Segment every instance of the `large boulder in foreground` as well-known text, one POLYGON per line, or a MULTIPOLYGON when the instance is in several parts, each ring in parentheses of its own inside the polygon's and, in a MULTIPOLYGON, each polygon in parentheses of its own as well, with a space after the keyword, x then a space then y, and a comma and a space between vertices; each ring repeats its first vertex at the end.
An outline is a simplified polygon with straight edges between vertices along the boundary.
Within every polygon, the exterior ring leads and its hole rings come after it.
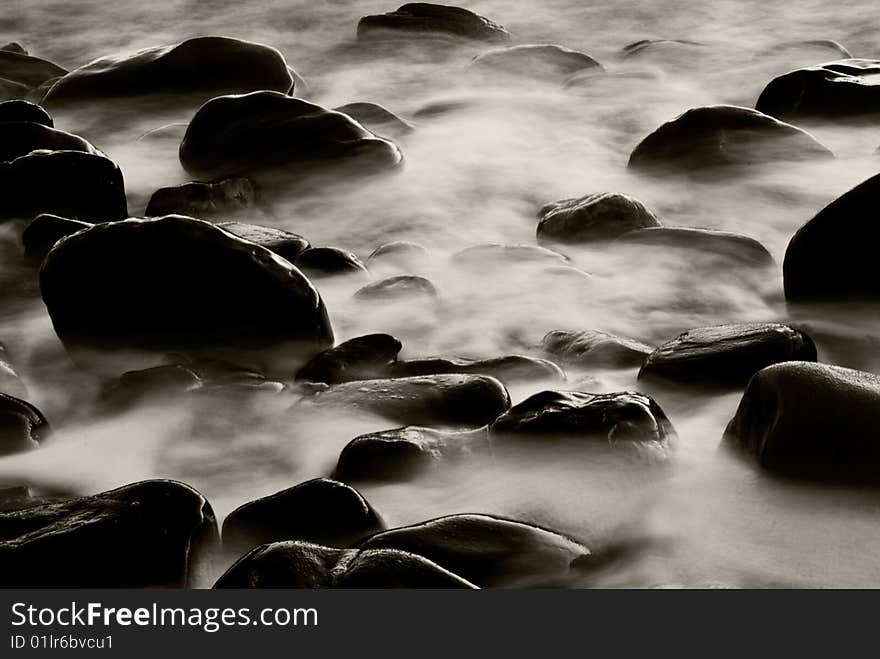
POLYGON ((357 29, 358 38, 362 40, 370 39, 411 38, 416 35, 433 36, 443 36, 463 39, 496 42, 509 41, 510 34, 501 26, 469 10, 460 7, 426 3, 410 3, 401 6, 397 10, 383 14, 366 16, 360 19, 357 29))
POLYGON ((493 75, 499 73, 518 76, 525 76, 549 82, 560 83, 573 74, 586 70, 603 71, 603 66, 588 54, 551 44, 526 44, 490 50, 474 58, 471 65, 472 70, 493 75))
MULTIPOLYGON (((0 456, 29 450, 38 446, 39 442, 49 434, 49 424, 41 412, 33 405, 23 400, 0 392, 0 456)), ((2 363, 5 377, 9 368, 7 364, 2 363)))
POLYGON ((595 193, 580 198, 566 199, 545 205, 539 212, 539 223, 537 229, 537 240, 554 243, 583 243, 613 239, 629 231, 649 227, 659 227, 660 223, 654 214, 635 198, 619 193, 595 193))
POLYGON ((756 372, 772 364, 787 361, 817 361, 816 346, 810 337, 802 331, 777 323, 746 323, 697 328, 683 333, 654 350, 647 358, 639 373, 639 378, 658 378, 687 384, 702 385, 737 386, 745 385, 756 372))
POLYGON ((880 377, 874 374, 829 365, 806 362, 786 362, 765 368, 753 377, 745 391, 735 415, 728 425, 724 435, 725 444, 738 448, 755 458, 764 469, 791 477, 840 481, 880 481, 880 377))
POLYGON ((72 354, 86 361, 96 353, 119 352, 120 359, 137 362, 139 353, 161 351, 216 356, 230 354, 269 363, 276 369, 285 369, 282 354, 291 358, 301 350, 314 351, 332 344, 333 337, 326 309, 316 290, 296 268, 267 249, 240 239, 208 222, 174 215, 156 219, 133 219, 97 225, 68 237, 56 245, 44 261, 40 275, 42 294, 58 336, 72 354))
POLYGON ((842 302, 853 299, 880 299, 880 280, 875 273, 876 246, 880 240, 880 223, 876 211, 880 198, 880 175, 876 175, 857 186, 829 204, 796 232, 787 246, 783 266, 784 285, 786 298, 792 301, 817 301, 842 302))
POLYGON ((207 180, 246 175, 259 183, 270 185, 272 181, 284 181, 320 172, 355 174, 396 168, 403 160, 397 145, 372 133, 349 116, 274 91, 260 91, 247 94, 216 97, 204 104, 190 121, 179 150, 180 161, 185 169, 196 177, 207 180))
POLYGON ((691 109, 657 129, 640 142, 631 154, 628 166, 633 169, 660 173, 666 171, 698 174, 702 169, 724 166, 744 166, 777 161, 795 161, 834 157, 831 152, 806 132, 755 110, 734 106, 716 105, 691 109))
POLYGON ((845 59, 816 66, 798 69, 775 78, 763 90, 756 103, 757 110, 782 119, 809 118, 828 119, 880 113, 880 60, 854 59, 845 59))
POLYGON ((137 588, 161 586, 181 588, 190 584, 194 566, 203 552, 209 551, 217 539, 217 527, 211 507, 205 498, 189 486, 173 481, 156 480, 136 483, 96 495, 55 503, 36 505, 0 513, 0 578, 6 588, 137 588))
POLYGON ((218 95, 242 93, 258 90, 274 90, 286 93, 292 90, 294 81, 282 55, 275 49, 265 45, 224 37, 196 37, 175 45, 149 48, 127 55, 100 58, 65 75, 50 88, 43 101, 46 106, 53 107, 80 101, 150 95, 159 95, 164 103, 184 94, 194 106, 218 95))

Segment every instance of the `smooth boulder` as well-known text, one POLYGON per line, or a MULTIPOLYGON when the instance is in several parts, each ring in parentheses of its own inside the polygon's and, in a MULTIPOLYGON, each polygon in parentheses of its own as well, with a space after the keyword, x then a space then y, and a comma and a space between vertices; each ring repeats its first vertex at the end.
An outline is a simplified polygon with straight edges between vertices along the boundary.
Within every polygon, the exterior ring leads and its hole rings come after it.
POLYGON ((537 240, 555 243, 586 243, 596 241, 611 240, 631 230, 660 226, 660 222, 654 214, 639 201, 627 195, 616 193, 595 193, 579 198, 561 200, 545 205, 539 212, 539 223, 537 229, 537 240))
POLYGON ((366 285, 357 290, 354 295, 356 299, 364 301, 383 301, 403 299, 421 299, 434 300, 438 295, 438 291, 432 282, 424 277, 413 275, 396 275, 366 285))
POLYGON ((367 274, 367 269, 355 254, 336 247, 309 247, 299 254, 293 263, 308 276, 313 278, 339 275, 360 274, 367 274))
POLYGON ((357 28, 358 38, 362 40, 397 38, 410 38, 415 35, 432 36, 438 35, 463 39, 496 42, 509 41, 510 34, 501 26, 469 10, 460 7, 426 3, 408 3, 391 12, 383 14, 366 16, 360 19, 357 28))
POLYGON ((145 211, 146 217, 157 217, 172 214, 179 214, 202 218, 225 214, 233 214, 243 209, 253 206, 255 201, 255 191, 251 182, 245 178, 234 178, 211 183, 191 182, 177 186, 161 188, 154 192, 149 201, 145 211))
POLYGON ((223 222, 216 225, 224 230, 238 237, 266 248, 293 264, 297 257, 310 246, 307 239, 295 233, 271 227, 237 222, 223 222))
POLYGON ((79 151, 90 154, 101 154, 98 150, 86 140, 70 133, 49 127, 43 124, 29 121, 0 121, 0 161, 8 162, 35 151, 45 150, 50 151, 79 151))
POLYGON ((33 404, 5 393, 0 393, 0 455, 6 455, 33 449, 37 447, 41 441, 49 435, 50 427, 44 415, 33 404))
POLYGON ((40 106, 26 100, 9 100, 0 102, 0 122, 30 122, 53 128, 54 124, 53 120, 49 114, 40 106))
POLYGON ((571 331, 561 330, 553 330, 545 335, 542 340, 542 347, 549 355, 566 363, 584 367, 616 367, 625 368, 641 365, 646 357, 652 352, 653 348, 638 341, 596 330, 571 331))
POLYGON ((396 359, 402 347, 400 340, 388 334, 377 333, 357 337, 348 340, 334 347, 324 350, 313 357, 296 373, 296 380, 330 384, 387 377, 389 367, 396 359))
POLYGON ((22 233, 22 243, 27 256, 37 262, 41 262, 56 243, 62 238, 92 226, 92 223, 82 221, 50 214, 41 214, 32 220, 25 228, 22 233))
POLYGON ((502 357, 483 359, 439 358, 441 357, 407 360, 398 360, 390 365, 388 371, 392 377, 406 377, 450 373, 480 374, 494 377, 505 383, 525 380, 556 379, 564 379, 564 373, 557 365, 547 360, 521 355, 509 355, 502 357))

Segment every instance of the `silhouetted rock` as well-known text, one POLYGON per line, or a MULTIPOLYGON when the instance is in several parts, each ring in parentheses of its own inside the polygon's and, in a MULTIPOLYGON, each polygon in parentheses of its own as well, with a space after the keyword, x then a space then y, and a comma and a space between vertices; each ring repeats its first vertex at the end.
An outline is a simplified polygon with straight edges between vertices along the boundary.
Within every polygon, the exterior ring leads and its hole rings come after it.
POLYGON ((376 301, 409 298, 422 298, 435 299, 438 294, 433 284, 426 278, 414 275, 398 275, 365 285, 355 292, 355 298, 366 301, 376 301))
POLYGON ((655 130, 640 143, 631 154, 628 167, 635 169, 657 171, 665 170, 699 174, 703 169, 722 166, 743 166, 776 161, 796 161, 818 158, 832 158, 833 154, 806 132, 755 110, 734 106, 717 105, 691 109, 655 130))
POLYGON ((0 577, 7 587, 24 588, 103 588, 118 587, 139 588, 151 586, 186 587, 195 561, 217 540, 217 527, 210 504, 198 492, 186 485, 172 481, 155 480, 136 483, 96 495, 0 513, 0 577))
POLYGON ((41 214, 32 220, 22 232, 22 241, 26 255, 36 261, 42 261, 51 249, 60 239, 91 226, 91 223, 81 221, 50 214, 41 214))
POLYGON ((51 62, 25 54, 8 50, 0 50, 0 79, 24 86, 29 89, 33 89, 46 81, 65 75, 67 70, 51 62))
POLYGON ((28 487, 23 485, 0 485, 0 512, 4 512, 8 511, 21 509, 33 504, 34 500, 28 487))
POLYGON ((539 241, 567 243, 581 243, 613 239, 631 230, 649 227, 659 227, 660 223, 654 214, 640 202, 633 198, 619 193, 596 193, 579 198, 562 200, 545 205, 539 212, 540 221, 537 228, 537 237, 539 241))
POLYGON ((414 126, 409 122, 403 119, 383 106, 375 103, 365 102, 355 102, 336 107, 334 111, 346 114, 368 129, 379 134, 386 134, 392 137, 399 137, 413 132, 414 126))
POLYGON ((179 214, 202 218, 223 214, 230 214, 254 205, 255 191, 250 181, 245 178, 234 178, 212 183, 191 182, 178 186, 161 188, 152 194, 144 215, 156 217, 171 214, 179 214))
POLYGON ((23 400, 0 392, 0 455, 5 455, 33 449, 49 434, 49 425, 42 413, 33 405, 23 400))
POLYGON ((587 54, 552 44, 528 44, 490 50, 474 58, 471 66, 474 70, 495 73, 499 72, 512 75, 529 77, 557 83, 574 74, 587 69, 599 71, 603 70, 601 64, 587 54))
POLYGON ((28 55, 28 51, 24 46, 17 42, 9 42, 0 47, 0 50, 5 51, 16 53, 24 55, 28 55))
POLYGON ((110 385, 104 396, 103 402, 110 410, 123 409, 153 399, 176 399, 201 387, 202 381, 198 374, 184 364, 167 364, 123 373, 117 381, 110 385))
POLYGON ((384 14, 367 16, 360 19, 357 30, 358 39, 410 38, 414 35, 442 35, 472 40, 496 42, 510 40, 510 35, 503 27, 487 19, 468 10, 459 7, 425 3, 411 3, 400 6, 397 10, 384 14))
POLYGON ((475 360, 456 358, 443 358, 439 357, 396 361, 389 366, 389 374, 394 377, 403 377, 451 373, 462 373, 488 375, 496 378, 505 383, 521 380, 528 380, 552 378, 564 379, 564 372, 555 364, 546 360, 520 355, 510 355, 501 357, 475 360))
POLYGON ((43 125, 51 128, 54 127, 53 119, 45 110, 38 105, 25 100, 11 100, 0 102, 0 122, 30 122, 43 125))
POLYGON ((696 385, 744 386, 756 372, 769 365, 785 361, 817 361, 816 347, 811 338, 803 332, 778 323, 747 323, 697 328, 683 333, 654 350, 648 357, 639 374, 639 378, 657 378, 696 385))
POLYGON ((740 449, 756 458, 759 464, 770 471, 799 478, 834 480, 878 481, 880 476, 880 377, 874 374, 829 365, 806 362, 784 362, 761 370, 749 382, 735 415, 728 425, 724 437, 725 443, 740 449))
POLYGON ((270 227, 236 222, 224 222, 216 225, 240 238, 257 244, 277 254, 293 264, 297 257, 309 247, 309 242, 303 237, 294 233, 270 227))
POLYGON ((634 230, 618 237, 621 242, 662 247, 680 248, 691 250, 703 257, 717 257, 744 265, 765 267, 773 265, 774 261, 771 254, 759 241, 744 235, 730 232, 686 227, 658 227, 634 230))
POLYGON ((295 265, 309 277, 315 277, 352 274, 364 274, 368 271, 355 254, 335 247, 309 247, 300 253, 295 260, 295 265))
POLYGON ((0 101, 21 100, 27 98, 30 93, 30 88, 25 85, 8 80, 0 77, 0 101))
POLYGON ((296 380, 302 381, 321 382, 328 384, 387 377, 389 365, 395 360, 402 347, 400 340, 390 335, 378 333, 356 337, 319 353, 301 368, 296 375, 296 380))
POLYGON ((79 151, 91 154, 101 154, 89 142, 79 136, 49 127, 40 123, 25 121, 8 121, 0 123, 0 161, 10 161, 38 150, 59 151, 79 151))
POLYGON ((572 331, 554 330, 543 336, 542 347, 548 354, 564 362, 581 366, 631 367, 640 366, 644 360, 653 350, 650 346, 628 338, 618 336, 595 330, 572 331))

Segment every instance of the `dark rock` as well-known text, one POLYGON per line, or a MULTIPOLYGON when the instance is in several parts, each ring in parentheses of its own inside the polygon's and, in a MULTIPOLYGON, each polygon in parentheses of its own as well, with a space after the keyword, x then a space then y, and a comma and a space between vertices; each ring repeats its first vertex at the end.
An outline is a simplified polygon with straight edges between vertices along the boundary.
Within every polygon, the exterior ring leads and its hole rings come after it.
POLYGON ((408 425, 451 425, 480 426, 492 421, 510 407, 510 400, 506 388, 497 380, 488 376, 457 374, 370 380, 338 384, 314 396, 315 403, 323 407, 344 408, 371 413, 408 425))
POLYGON ((223 214, 229 214, 253 206, 255 199, 254 187, 247 178, 233 178, 213 183, 190 182, 179 186, 162 188, 153 193, 146 208, 145 215, 154 217, 172 214, 179 214, 202 218, 223 214))
POLYGON ((657 172, 662 170, 679 171, 698 174, 705 168, 724 166, 743 166, 776 161, 797 161, 816 158, 832 158, 833 154, 806 132, 755 110, 733 106, 717 105, 691 109, 657 129, 643 140, 632 153, 628 164, 630 168, 657 172))
POLYGON ((500 264, 521 264, 525 263, 534 264, 566 264, 570 261, 566 256, 547 248, 534 245, 511 245, 495 243, 486 243, 472 246, 453 254, 452 259, 456 264, 481 268, 493 268, 500 264))
POLYGON ((337 549, 299 541, 287 541, 264 545, 253 550, 240 559, 218 580, 213 588, 247 588, 252 589, 283 588, 475 588, 472 584, 419 556, 394 550, 361 551, 354 549, 337 549))
POLYGON ((787 246, 783 266, 785 297, 792 301, 824 300, 831 301, 845 301, 853 299, 880 299, 880 284, 873 266, 876 258, 875 246, 880 238, 880 224, 876 217, 877 204, 880 199, 880 175, 875 175, 833 201, 797 231, 787 246))
POLYGON ((725 443, 755 457, 761 466, 771 471, 798 478, 851 481, 877 481, 880 476, 880 376, 830 365, 805 362, 784 362, 761 370, 749 382, 735 415, 727 427, 724 437, 725 443))
POLYGON ((296 375, 296 380, 336 384, 344 382, 373 379, 387 376, 389 366, 396 358, 402 347, 400 340, 390 335, 378 333, 357 337, 344 342, 337 346, 325 350, 314 357, 300 369, 296 375))
POLYGON ((640 202, 633 198, 619 193, 596 193, 579 198, 562 200, 545 205, 539 212, 540 221, 537 228, 537 237, 539 241, 570 243, 581 243, 614 239, 631 230, 661 226, 656 216, 640 202))
POLYGON ((317 478, 242 505, 229 514, 223 524, 222 539, 225 550, 241 553, 259 545, 286 540, 302 540, 324 545, 345 547, 384 528, 380 517, 359 492, 350 486, 331 479, 317 478))
POLYGON ((401 361, 397 361, 391 364, 387 372, 394 377, 404 377, 452 373, 480 374, 494 377, 505 383, 521 380, 529 380, 553 378, 564 379, 564 372, 555 364, 546 360, 520 355, 511 355, 503 357, 477 360, 454 358, 429 358, 401 361))
POLYGON ((662 51, 673 52, 687 55, 689 57, 693 57, 693 50, 705 48, 706 44, 698 42, 686 40, 664 39, 645 39, 628 44, 622 48, 622 53, 624 57, 630 57, 648 55, 654 55, 662 51))
POLYGON ((618 336, 595 330, 574 331, 554 330, 543 336, 542 347, 548 354, 567 363, 583 366, 618 367, 624 368, 640 366, 644 360, 653 350, 650 346, 628 338, 618 336))
POLYGON ((156 219, 133 219, 94 226, 65 239, 52 250, 41 268, 41 291, 58 336, 73 355, 88 361, 90 351, 120 351, 119 358, 138 362, 140 352, 172 351, 216 357, 230 353, 258 363, 267 360, 282 371, 298 351, 321 349, 332 343, 332 332, 325 307, 318 293, 298 270, 263 247, 244 241, 204 221, 174 215, 156 219))
POLYGON ((293 264, 297 257, 309 247, 309 241, 297 234, 275 228, 236 222, 226 222, 216 225, 238 237, 266 248, 293 264))
POLYGON ((118 380, 111 385, 104 396, 104 404, 110 409, 124 409, 136 404, 145 402, 151 399, 176 399, 202 386, 202 380, 190 367, 180 364, 157 366, 145 369, 123 373, 118 380))
POLYGON ((28 86, 8 80, 4 79, 0 76, 0 101, 18 100, 22 100, 28 97, 30 93, 30 89, 28 86))
POLYGON ((32 505, 34 500, 28 487, 23 485, 17 486, 10 486, 0 485, 0 512, 4 512, 14 510, 18 510, 32 505))
POLYGON ((346 481, 395 481, 408 479, 443 461, 462 457, 488 448, 488 438, 485 428, 467 432, 446 432, 420 426, 407 426, 358 436, 346 445, 340 454, 335 473, 336 477, 346 481))
POLYGON ((383 244, 376 248, 368 257, 366 261, 367 267, 388 265, 411 272, 416 272, 427 264, 431 257, 427 249, 416 242, 400 240, 383 244))
POLYGON ((348 116, 277 92, 261 91, 238 96, 225 96, 214 98, 201 107, 190 122, 179 151, 181 163, 188 172, 202 179, 215 179, 233 176, 247 176, 270 187, 273 181, 289 182, 292 177, 313 174, 315 170, 351 174, 380 171, 396 167, 403 161, 400 151, 392 142, 376 136, 348 116))
POLYGON ((576 439, 592 439, 610 443, 629 442, 665 445, 674 435, 674 429, 659 405, 647 395, 634 392, 622 392, 603 394, 594 394, 578 392, 544 391, 528 398, 497 418, 490 427, 490 434, 505 436, 560 436, 576 439))
MULTIPOLYGON (((36 448, 40 442, 48 436, 50 430, 49 425, 42 413, 33 405, 23 400, 0 392, 0 455, 6 455, 36 448)), ((2 523, 0 523, 0 534, 2 534, 2 523)))
POLYGON ((44 104, 58 107, 72 102, 159 94, 163 103, 183 97, 194 106, 220 95, 245 93, 257 90, 274 90, 286 93, 292 90, 294 82, 283 57, 277 50, 268 46, 226 37, 196 37, 172 46, 148 48, 124 57, 112 56, 98 59, 71 72, 56 82, 45 96, 44 104))
POLYGON ((96 495, 0 513, 0 579, 9 588, 99 588, 122 587, 135 588, 153 586, 186 587, 197 559, 217 540, 217 527, 210 504, 197 491, 181 483, 163 479, 136 483, 96 495))
POLYGON ((687 249, 699 252, 702 256, 717 257, 751 266, 770 266, 774 264, 772 256, 762 244, 753 238, 740 234, 722 231, 683 227, 659 227, 635 230, 622 235, 618 240, 630 244, 634 244, 687 249))
POLYGON ((772 364, 787 361, 817 361, 816 347, 811 338, 803 332, 781 324, 771 323, 749 323, 698 328, 685 332, 654 350, 646 360, 639 374, 639 378, 656 378, 696 385, 744 386, 756 372, 772 364))
POLYGON ((409 3, 402 6, 395 11, 384 14, 367 16, 360 19, 357 30, 359 39, 409 38, 417 34, 442 35, 472 40, 496 42, 510 40, 510 35, 503 27, 487 19, 468 10, 459 7, 425 3, 409 3))
POLYGON ((559 533, 516 521, 486 515, 472 514, 461 514, 447 516, 414 525, 386 531, 370 537, 358 545, 363 549, 394 549, 424 556, 435 563, 481 587, 532 587, 564 584, 569 572, 569 566, 574 560, 590 554, 589 549, 559 533))
POLYGON ((365 285, 355 292, 355 298, 362 300, 369 301, 419 297, 433 299, 439 294, 433 284, 426 278, 414 275, 398 275, 365 285))
POLYGON ((880 112, 880 60, 847 59, 816 66, 799 69, 777 77, 764 88, 756 104, 758 111, 780 118, 836 118, 869 114, 880 112))
POLYGON ((317 277, 350 274, 363 274, 367 272, 366 268, 354 253, 333 247, 310 247, 300 252, 295 261, 295 265, 309 277, 317 277))
POLYGON ((37 123, 25 121, 7 121, 0 123, 0 161, 10 161, 35 151, 43 150, 56 151, 79 151, 91 154, 101 154, 89 142, 78 136, 37 123))
POLYGON ((18 42, 9 42, 2 46, 0 46, 0 50, 5 51, 16 53, 23 55, 28 55, 27 49, 18 42))
POLYGON ((81 221, 49 214, 41 214, 32 220, 22 232, 22 243, 28 257, 41 262, 56 243, 63 238, 91 226, 91 223, 81 221))
POLYGON ((67 71, 51 62, 25 54, 6 50, 0 50, 0 79, 21 85, 29 89, 35 88, 45 81, 65 75, 67 71))
POLYGON ((54 122, 50 115, 40 106, 25 100, 11 100, 0 102, 0 122, 30 122, 43 125, 50 128, 54 127, 54 122))
POLYGON ((37 151, 0 165, 0 189, 5 190, 0 206, 0 218, 24 218, 29 220, 43 213, 53 214, 88 221, 108 221, 127 218, 127 204, 122 173, 115 163, 104 156, 78 151, 37 151))
POLYGON ((393 137, 403 136, 413 132, 414 126, 381 105, 368 102, 355 102, 334 108, 334 111, 346 114, 365 127, 374 132, 382 134, 387 134, 393 137))
POLYGON ((471 65, 474 70, 495 73, 499 72, 520 76, 526 76, 540 79, 550 82, 560 82, 572 75, 586 69, 598 71, 604 70, 601 64, 587 54, 552 44, 535 44, 531 45, 519 45, 492 50, 475 57, 471 65))

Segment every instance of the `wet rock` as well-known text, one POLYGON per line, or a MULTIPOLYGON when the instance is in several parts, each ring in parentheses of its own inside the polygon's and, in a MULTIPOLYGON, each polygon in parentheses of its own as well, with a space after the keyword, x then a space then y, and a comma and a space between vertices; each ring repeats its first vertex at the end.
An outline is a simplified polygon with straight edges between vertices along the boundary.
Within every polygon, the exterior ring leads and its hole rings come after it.
POLYGON ((632 230, 650 227, 659 227, 660 223, 654 214, 636 199, 620 193, 596 193, 579 198, 562 200, 545 205, 539 212, 540 221, 537 228, 537 237, 539 241, 570 243, 582 243, 612 239, 632 230))
POLYGON ((202 218, 223 214, 231 214, 254 205, 255 197, 254 187, 247 178, 233 178, 213 183, 190 182, 179 186, 162 188, 153 193, 144 212, 147 217, 154 217, 172 214, 179 214, 202 218))
POLYGON ((424 556, 435 563, 481 587, 533 587, 555 585, 565 582, 571 562, 590 554, 589 549, 559 533, 520 522, 487 515, 473 514, 461 514, 443 517, 418 524, 382 532, 360 543, 361 549, 394 549, 424 556))
POLYGON ((755 458, 762 467, 770 471, 798 478, 849 481, 877 481, 880 477, 880 376, 830 365, 805 362, 784 362, 761 370, 749 382, 735 415, 728 425, 724 435, 724 442, 755 458))
POLYGON ((357 30, 358 38, 362 40, 370 39, 411 38, 415 35, 442 35, 465 39, 495 42, 510 40, 510 34, 501 26, 464 8, 428 3, 410 3, 401 6, 395 11, 383 14, 366 16, 360 19, 357 30))
POLYGON ((764 267, 773 265, 774 261, 769 251, 758 241, 745 235, 722 231, 683 227, 658 227, 635 230, 622 235, 619 240, 628 244, 633 244, 677 248, 692 250, 705 257, 717 257, 732 262, 750 266, 764 267))
POLYGON ((188 172, 201 179, 216 179, 244 175, 269 189, 274 182, 289 184, 291 178, 312 174, 317 170, 331 173, 360 174, 392 169, 401 164, 402 156, 395 144, 375 135, 348 116, 277 92, 262 91, 238 96, 223 96, 212 99, 201 107, 190 122, 179 151, 181 163, 188 172))
POLYGON ((103 402, 108 409, 121 410, 154 399, 175 399, 201 387, 203 383, 199 375, 190 368, 181 364, 170 364, 157 366, 145 369, 123 373, 118 380, 111 385, 105 394, 103 402))
POLYGON ((394 377, 404 377, 439 374, 454 373, 481 374, 494 377, 505 383, 525 380, 548 379, 546 378, 564 379, 564 372, 555 364, 546 360, 520 355, 511 355, 495 358, 474 360, 455 358, 427 358, 393 362, 389 367, 389 374, 394 377))
POLYGON ((393 481, 406 480, 427 470, 443 461, 464 457, 473 453, 488 450, 488 437, 485 428, 467 432, 446 432, 420 426, 407 426, 358 436, 345 446, 339 456, 335 476, 343 481, 393 481))
POLYGON ((659 54, 675 54, 693 57, 693 53, 706 47, 706 44, 694 41, 670 39, 645 39, 628 44, 622 48, 622 55, 626 58, 641 56, 656 56, 659 54))
POLYGON ((817 361, 816 347, 811 338, 803 332, 778 323, 747 323, 697 328, 683 333, 654 350, 646 360, 639 374, 639 378, 655 378, 696 385, 744 386, 757 371, 772 364, 787 361, 817 361))
POLYGON ((409 122, 403 119, 383 106, 375 103, 365 102, 354 102, 334 108, 334 111, 346 114, 368 129, 379 134, 386 134, 396 138, 413 132, 414 126, 409 122))
POLYGON ((236 222, 224 222, 217 225, 224 230, 238 237, 266 248, 293 263, 300 254, 309 247, 309 242, 303 237, 294 233, 270 227, 236 222))
POLYGON ((366 264, 368 268, 381 267, 388 267, 395 268, 409 272, 416 272, 425 267, 432 257, 429 252, 423 245, 410 241, 393 241, 379 246, 367 257, 366 264))
POLYGON ((475 57, 471 65, 472 69, 489 73, 501 73, 535 78, 550 82, 561 82, 571 75, 586 70, 603 71, 600 63, 587 54, 552 44, 528 44, 491 50, 475 57))
POLYGON ((355 254, 335 247, 310 247, 300 252, 295 261, 295 265, 309 277, 315 277, 354 274, 364 274, 368 271, 355 254))
POLYGON ((387 334, 378 333, 356 337, 319 353, 303 366, 296 374, 296 380, 336 384, 344 382, 373 379, 388 376, 388 366, 395 360, 402 347, 401 342, 397 338, 387 334))
MULTIPOLYGON (((23 400, 4 393, 0 393, 0 455, 6 455, 36 448, 42 440, 48 436, 50 430, 49 425, 42 413, 33 405, 23 400)), ((2 530, 0 530, 0 537, 2 537, 2 530)))
POLYGON ((105 156, 77 151, 37 151, 0 165, 0 188, 5 191, 0 204, 0 218, 23 218, 29 220, 43 213, 53 214, 85 221, 108 221, 122 219, 128 216, 123 177, 118 166, 105 156))
POLYGON ((674 429, 659 405, 647 395, 634 392, 620 392, 604 394, 595 394, 580 392, 544 391, 528 398, 497 418, 490 426, 490 433, 495 436, 546 437, 556 436, 577 439, 590 439, 614 444, 622 442, 642 443, 663 446, 674 436, 674 429))
POLYGON ((657 129, 643 140, 632 153, 628 164, 629 168, 657 172, 665 170, 698 174, 706 168, 725 166, 745 166, 774 161, 796 161, 819 158, 832 158, 833 154, 806 132, 755 110, 733 106, 717 105, 691 109, 657 129))
POLYGON ((215 588, 475 588, 473 585, 422 557, 394 550, 361 551, 354 549, 337 549, 300 541, 287 541, 264 545, 255 549, 240 559, 216 582, 215 588))
POLYGON ((79 151, 91 154, 101 154, 89 142, 78 136, 37 123, 26 121, 8 121, 0 123, 0 161, 10 161, 38 150, 61 151, 79 151))
POLYGON ((52 248, 60 239, 91 226, 91 223, 81 221, 50 214, 41 214, 32 220, 22 232, 22 242, 27 256, 36 261, 41 262, 52 248))
POLYGON ((650 346, 634 340, 595 330, 572 331, 554 330, 543 336, 542 347, 550 355, 566 363, 587 367, 598 366, 627 368, 641 365, 644 360, 653 350, 650 346))
POLYGON ((0 50, 5 51, 16 53, 23 55, 28 55, 27 49, 18 42, 10 42, 0 46, 0 50))
POLYGON ((829 204, 796 232, 787 246, 783 266, 785 297, 792 301, 845 301, 853 299, 880 299, 880 281, 875 275, 874 263, 876 256, 874 246, 880 238, 880 225, 876 220, 876 209, 880 193, 880 175, 876 175, 860 184, 829 204))
POLYGON ((398 275, 365 285, 355 292, 355 298, 366 301, 377 301, 407 298, 421 298, 434 299, 439 295, 431 281, 421 276, 411 275, 398 275))
POLYGON ((451 257, 454 263, 465 266, 483 268, 494 267, 499 264, 521 264, 526 263, 556 265, 566 264, 570 261, 566 256, 547 248, 534 245, 512 245, 493 243, 486 243, 472 246, 456 253, 451 257))
POLYGON ((764 88, 755 106, 760 112, 784 119, 805 118, 835 118, 880 113, 880 60, 846 59, 817 66, 798 69, 775 78, 764 88))
POLYGON ((50 128, 54 127, 54 122, 50 115, 40 106, 25 100, 11 100, 0 102, 0 122, 29 122, 39 124, 50 128))
POLYGON ((264 45, 225 37, 196 37, 175 45, 149 48, 127 55, 100 58, 69 73, 55 83, 45 96, 44 103, 48 106, 59 106, 76 102, 149 95, 157 95, 162 103, 186 99, 187 103, 196 106, 214 97, 226 94, 237 94, 260 90, 274 90, 286 93, 292 90, 294 82, 283 57, 276 49, 264 45))
POLYGON ((8 80, 6 80, 0 77, 0 101, 21 100, 29 96, 30 88, 25 85, 8 80))
POLYGON ((119 359, 136 364, 145 358, 141 353, 177 351, 188 354, 221 358, 228 353, 244 359, 245 363, 267 361, 281 373, 299 351, 321 349, 331 344, 333 336, 326 309, 316 290, 298 270, 263 247, 244 241, 206 222, 174 215, 156 219, 134 219, 98 225, 78 233, 57 244, 42 266, 40 279, 42 294, 58 336, 74 357, 95 364, 93 353, 119 352, 119 359))
POLYGON ((300 540, 331 546, 345 547, 384 528, 382 521, 376 512, 356 489, 335 480, 318 478, 242 505, 229 514, 223 524, 222 539, 225 550, 241 553, 259 545, 286 540, 300 540))
POLYGON ((510 407, 510 400, 506 389, 498 380, 485 376, 461 374, 448 374, 444 375, 368 380, 338 384, 312 398, 314 403, 325 408, 344 408, 371 413, 408 425, 423 425, 480 426, 492 421, 510 407))
POLYGON ((8 50, 0 50, 0 79, 31 89, 37 87, 46 81, 65 75, 68 71, 51 62, 25 54, 8 50))
POLYGON ((124 587, 135 588, 152 586, 185 587, 198 559, 217 540, 217 527, 210 504, 197 491, 181 483, 161 479, 136 483, 96 495, 0 513, 0 578, 7 587, 26 588, 99 588, 124 587))
POLYGON ((23 485, 13 486, 8 486, 0 485, 0 512, 22 509, 32 504, 33 500, 31 493, 28 487, 23 485))

